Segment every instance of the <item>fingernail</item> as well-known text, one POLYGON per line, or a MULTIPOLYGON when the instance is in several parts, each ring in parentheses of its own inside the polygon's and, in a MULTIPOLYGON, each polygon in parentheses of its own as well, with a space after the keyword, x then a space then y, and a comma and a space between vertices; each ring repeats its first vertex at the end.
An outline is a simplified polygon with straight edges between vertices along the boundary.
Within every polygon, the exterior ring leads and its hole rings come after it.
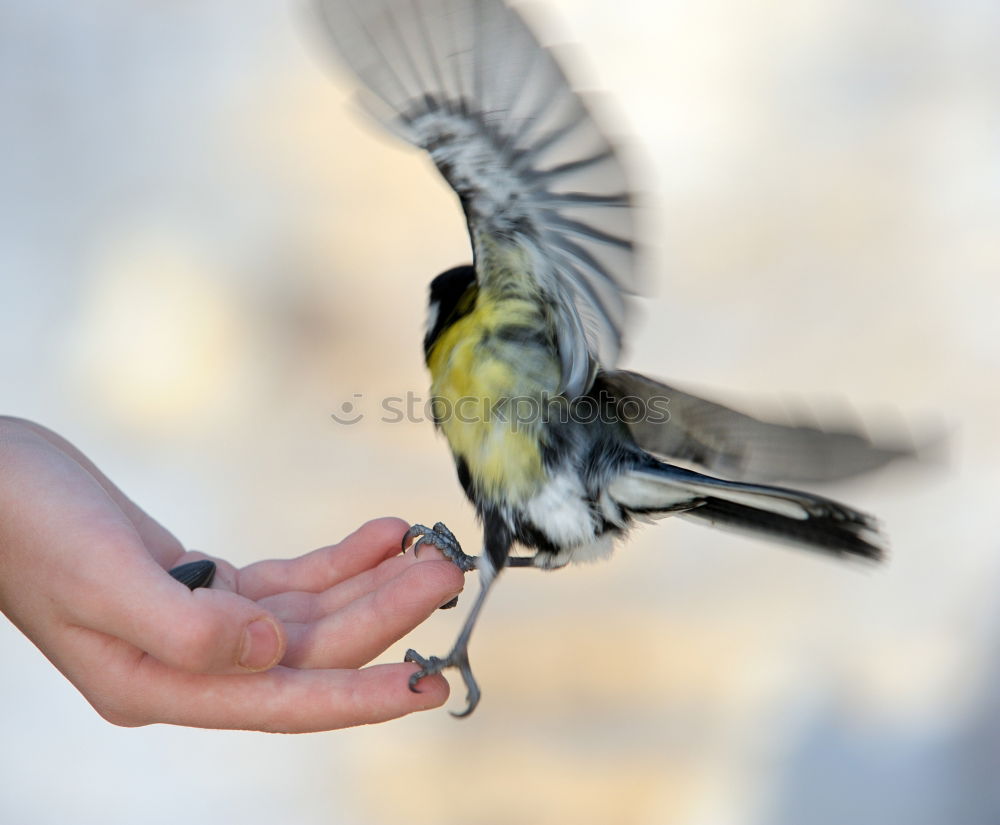
POLYGON ((277 629, 269 619, 261 618, 251 622, 244 631, 238 664, 245 669, 252 671, 258 671, 266 669, 275 664, 280 652, 280 641, 277 629))

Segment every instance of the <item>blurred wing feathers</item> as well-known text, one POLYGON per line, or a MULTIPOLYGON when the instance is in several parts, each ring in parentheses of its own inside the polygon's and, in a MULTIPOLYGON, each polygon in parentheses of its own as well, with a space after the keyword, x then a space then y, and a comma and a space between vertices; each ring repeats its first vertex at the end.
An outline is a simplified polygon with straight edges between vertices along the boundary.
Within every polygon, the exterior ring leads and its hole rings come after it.
POLYGON ((559 325, 565 390, 573 396, 585 391, 593 375, 591 356, 608 368, 617 361, 626 311, 623 293, 636 291, 632 201, 621 160, 569 83, 550 51, 541 46, 519 14, 499 0, 318 0, 325 25, 342 58, 368 88, 368 108, 391 129, 427 152, 462 200, 478 256, 481 238, 514 240, 528 249, 535 279, 555 308, 559 325))
POLYGON ((871 471, 898 458, 915 455, 912 444, 878 445, 858 429, 823 429, 810 425, 783 425, 760 420, 720 404, 697 397, 633 372, 618 371, 601 374, 616 396, 637 398, 648 410, 650 398, 667 398, 668 419, 649 418, 628 425, 641 448, 664 458, 691 462, 731 479, 742 480, 799 482, 836 480, 871 471))

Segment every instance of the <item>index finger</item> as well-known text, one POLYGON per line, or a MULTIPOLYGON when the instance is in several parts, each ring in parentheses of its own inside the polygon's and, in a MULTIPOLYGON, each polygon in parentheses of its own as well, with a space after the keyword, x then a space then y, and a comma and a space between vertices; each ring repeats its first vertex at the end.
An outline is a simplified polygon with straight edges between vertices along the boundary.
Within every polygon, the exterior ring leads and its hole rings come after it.
POLYGON ((321 548, 294 559, 284 560, 270 560, 254 563, 239 571, 238 593, 253 600, 289 591, 318 593, 376 566, 384 560, 401 553, 401 541, 409 525, 402 519, 387 517, 369 521, 337 544, 321 548))

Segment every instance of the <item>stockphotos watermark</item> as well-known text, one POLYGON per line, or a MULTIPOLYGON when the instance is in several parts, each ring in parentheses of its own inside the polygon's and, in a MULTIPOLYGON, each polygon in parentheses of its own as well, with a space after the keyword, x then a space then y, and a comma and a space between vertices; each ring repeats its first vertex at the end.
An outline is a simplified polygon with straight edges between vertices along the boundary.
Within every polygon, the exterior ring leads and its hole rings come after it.
POLYGON ((514 396, 498 400, 472 396, 453 399, 437 396, 425 397, 412 391, 400 396, 387 396, 373 400, 360 393, 354 393, 350 400, 345 400, 330 417, 340 425, 355 425, 368 418, 373 410, 379 415, 378 421, 385 424, 434 422, 441 424, 454 420, 466 424, 509 424, 514 430, 553 423, 591 423, 660 424, 669 421, 668 398, 664 396, 617 396, 603 391, 571 400, 561 396, 514 396))

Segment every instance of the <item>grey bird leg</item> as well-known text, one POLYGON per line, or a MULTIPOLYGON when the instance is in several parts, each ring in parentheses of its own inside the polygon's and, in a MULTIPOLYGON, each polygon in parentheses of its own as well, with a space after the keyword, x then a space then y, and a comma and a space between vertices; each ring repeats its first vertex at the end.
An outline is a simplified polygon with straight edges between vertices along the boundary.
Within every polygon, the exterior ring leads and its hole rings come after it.
MULTIPOLYGON (((438 522, 431 528, 418 524, 411 525, 402 539, 403 552, 415 537, 412 551, 416 554, 423 545, 428 544, 439 549, 446 558, 454 563, 465 573, 477 570, 479 557, 466 554, 454 534, 442 523, 438 522)), ((532 557, 508 557, 506 567, 529 567, 534 566, 532 557)), ((458 596, 440 607, 440 609, 454 608, 458 603, 458 596)))
MULTIPOLYGON (((418 664, 420 669, 409 678, 409 689, 418 693, 419 680, 452 667, 459 670, 467 690, 467 707, 463 712, 451 714, 460 718, 471 714, 480 700, 481 692, 472 673, 468 655, 468 645, 472 631, 496 575, 491 573, 486 577, 480 576, 480 590, 451 652, 445 657, 424 657, 411 648, 405 653, 404 661, 418 664)), ((453 534, 443 523, 437 522, 432 529, 419 524, 412 525, 404 536, 402 542, 403 550, 416 537, 413 547, 414 554, 425 544, 435 546, 464 572, 470 572, 478 568, 479 557, 466 554, 453 534)), ((535 567, 533 558, 506 556, 504 567, 535 567)), ((441 608, 454 607, 457 603, 457 597, 441 608)))
POLYGON ((460 718, 470 715, 476 707, 482 695, 473 675, 468 656, 468 644, 473 628, 493 582, 497 578, 493 576, 488 579, 481 580, 481 588, 451 652, 445 657, 434 656, 426 658, 411 649, 406 652, 404 661, 418 664, 421 668, 409 678, 410 691, 419 692, 417 685, 421 679, 433 674, 437 674, 446 668, 453 667, 459 670, 467 690, 467 708, 459 713, 452 712, 453 717, 460 718))

